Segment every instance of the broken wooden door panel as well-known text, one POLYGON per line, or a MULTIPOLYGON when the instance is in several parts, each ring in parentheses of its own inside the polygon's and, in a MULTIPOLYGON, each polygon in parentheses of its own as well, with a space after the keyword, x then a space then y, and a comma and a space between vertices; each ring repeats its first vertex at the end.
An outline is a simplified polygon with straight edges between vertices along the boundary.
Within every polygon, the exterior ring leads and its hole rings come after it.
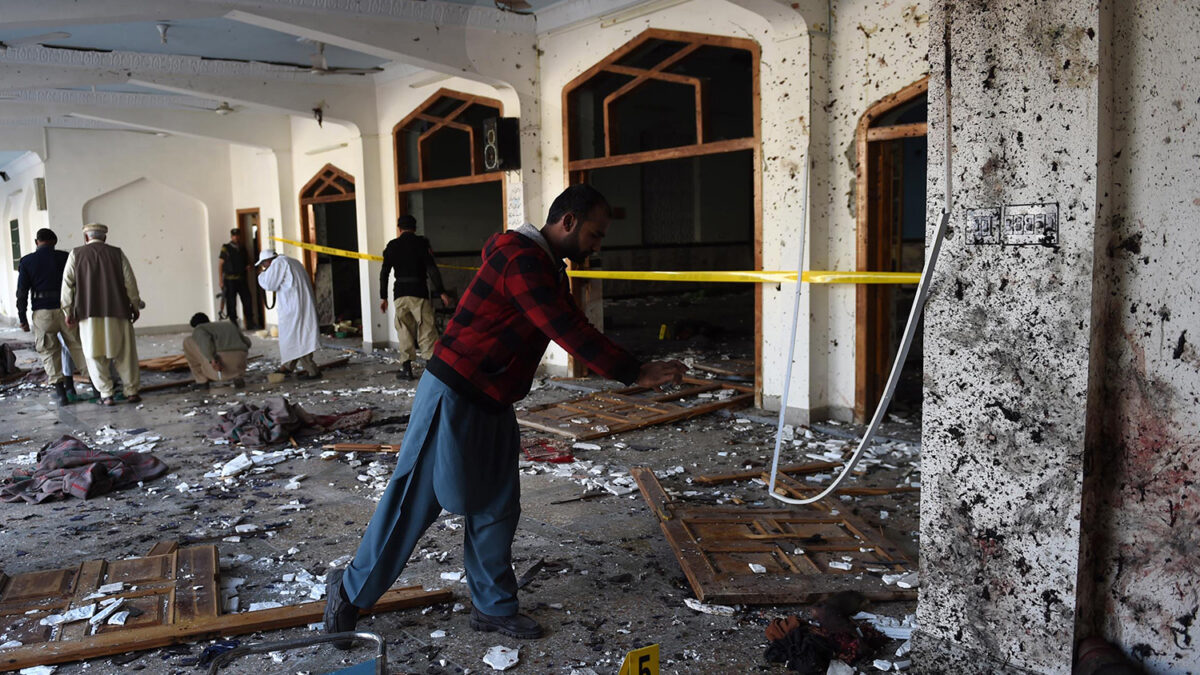
MULTIPOLYGON (((304 625, 321 619, 324 601, 267 610, 224 615, 220 611, 219 555, 215 546, 208 545, 180 548, 172 542, 159 542, 147 557, 113 561, 86 561, 76 568, 25 573, 9 577, 0 571, 0 636, 20 642, 21 646, 0 651, 0 672, 37 665, 62 663, 216 637, 304 625), (81 620, 46 627, 40 624, 42 618, 116 597, 121 599, 121 610, 131 611, 123 625, 81 620), (124 581, 122 590, 100 595, 100 586, 124 581)), ((387 611, 448 601, 454 596, 448 591, 426 591, 414 587, 388 591, 370 611, 387 611)))
POLYGON ((588 440, 706 414, 721 409, 751 404, 754 394, 726 384, 690 379, 684 381, 691 385, 673 393, 661 393, 639 387, 633 387, 607 392, 599 392, 557 403, 540 405, 521 412, 518 417, 519 424, 543 431, 569 437, 575 440, 588 440), (712 402, 695 402, 686 405, 680 401, 725 389, 729 394, 712 402))
POLYGON ((853 589, 876 601, 916 598, 916 591, 898 591, 887 588, 878 577, 863 572, 891 572, 910 567, 892 543, 868 535, 861 525, 849 517, 818 507, 792 508, 763 508, 686 505, 672 502, 649 468, 635 468, 631 472, 659 522, 697 598, 704 602, 735 604, 778 604, 811 602, 826 593, 853 589), (829 566, 850 562, 850 570, 829 566))

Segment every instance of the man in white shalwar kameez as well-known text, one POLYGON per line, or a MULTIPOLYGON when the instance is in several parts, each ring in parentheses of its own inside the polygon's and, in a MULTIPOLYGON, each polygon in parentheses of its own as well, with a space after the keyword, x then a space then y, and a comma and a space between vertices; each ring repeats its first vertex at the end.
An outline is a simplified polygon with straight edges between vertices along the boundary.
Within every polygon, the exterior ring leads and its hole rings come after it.
POLYGON ((320 347, 318 322, 314 293, 309 276, 302 263, 285 255, 278 255, 271 248, 262 251, 256 264, 258 268, 258 284, 265 290, 275 292, 279 334, 279 349, 282 366, 275 372, 292 373, 299 364, 306 372, 299 376, 303 379, 316 379, 321 375, 313 357, 316 350, 320 347))
POLYGON ((119 248, 107 245, 107 225, 91 223, 83 227, 85 244, 72 250, 65 265, 60 296, 61 304, 68 326, 78 323, 80 339, 89 375, 105 406, 115 405, 115 389, 110 370, 110 363, 115 366, 123 385, 123 393, 130 403, 140 402, 140 372, 133 323, 139 319, 141 303, 137 282, 127 257, 119 248))

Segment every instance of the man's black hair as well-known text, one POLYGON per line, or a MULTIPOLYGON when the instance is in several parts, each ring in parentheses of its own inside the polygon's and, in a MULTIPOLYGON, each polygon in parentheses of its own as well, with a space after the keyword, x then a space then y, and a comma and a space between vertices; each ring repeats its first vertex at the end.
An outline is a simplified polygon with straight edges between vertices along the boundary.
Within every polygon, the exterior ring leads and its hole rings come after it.
POLYGON ((57 236, 50 228, 40 228, 36 234, 36 240, 45 243, 57 243, 57 236))
POLYGON ((416 230, 417 222, 414 216, 406 214, 397 218, 397 228, 405 230, 416 230))
POLYGON ((190 320, 190 326, 194 328, 202 324, 209 323, 210 320, 205 313, 200 312, 193 315, 190 320))
POLYGON ((547 219, 547 224, 552 224, 558 222, 568 213, 572 214, 580 221, 585 220, 597 206, 603 206, 605 210, 609 211, 609 205, 606 199, 598 190, 587 184, 577 184, 569 187, 557 196, 550 207, 547 219))
POLYGON ((230 234, 232 236, 237 236, 241 233, 239 228, 235 228, 231 229, 230 234))

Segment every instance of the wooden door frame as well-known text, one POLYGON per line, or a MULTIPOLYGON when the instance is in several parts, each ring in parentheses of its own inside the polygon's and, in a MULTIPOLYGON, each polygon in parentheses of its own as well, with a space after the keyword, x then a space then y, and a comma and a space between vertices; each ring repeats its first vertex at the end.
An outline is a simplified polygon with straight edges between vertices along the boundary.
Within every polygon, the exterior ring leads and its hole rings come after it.
MULTIPOLYGON (((745 150, 752 150, 754 198, 753 262, 756 270, 762 268, 762 223, 763 219, 762 180, 761 86, 760 81, 761 47, 755 40, 745 38, 649 28, 609 54, 566 84, 562 92, 564 182, 566 186, 586 182, 587 172, 594 169, 745 150), (636 77, 619 93, 628 93, 637 85, 649 80, 662 79, 692 86, 698 103, 702 106, 707 94, 702 85, 693 78, 678 76, 652 69, 634 69, 616 65, 616 61, 651 39, 700 44, 745 50, 751 53, 752 89, 752 136, 708 143, 703 110, 696 110, 697 142, 692 145, 611 156, 612 144, 609 140, 612 121, 607 111, 618 92, 606 98, 604 120, 606 157, 572 161, 569 97, 571 92, 599 73, 607 70, 636 77)), ((755 284, 754 317, 754 377, 755 405, 762 406, 763 293, 761 284, 755 284)), ((572 282, 572 289, 581 304, 592 284, 572 282)), ((584 370, 569 354, 568 369, 572 376, 582 375, 584 370)), ((574 263, 569 263, 570 269, 577 269, 574 263)))
MULTIPOLYGON (((256 249, 262 250, 262 225, 261 210, 258 206, 249 208, 235 209, 235 225, 242 235, 243 245, 247 244, 249 240, 243 224, 243 216, 256 215, 258 226, 255 236, 256 249)), ((255 281, 247 276, 247 283, 252 304, 255 308, 255 317, 265 328, 265 296, 255 281)), ((252 252, 247 245, 247 255, 252 252)), ((251 260, 252 269, 255 261, 251 260)))
MULTIPOLYGON (((340 177, 354 186, 355 182, 353 176, 330 163, 326 163, 299 191, 300 220, 302 241, 306 243, 316 243, 315 218, 310 217, 310 209, 313 205, 344 201, 352 201, 357 197, 355 192, 343 192, 337 195, 307 197, 303 196, 310 191, 315 191, 318 186, 332 184, 332 179, 340 177), (323 178, 328 172, 333 174, 331 178, 323 178)), ((304 254, 304 262, 311 279, 315 282, 316 266, 316 253, 305 249, 304 254)))
MULTIPOLYGON (((893 271, 874 269, 881 242, 890 240, 892 234, 880 232, 881 223, 871 217, 870 200, 870 181, 875 178, 870 171, 873 144, 900 139, 926 136, 926 123, 871 127, 872 123, 887 113, 927 93, 929 77, 925 77, 873 103, 861 117, 856 128, 856 270, 861 271, 893 271)), ((887 329, 883 300, 890 295, 890 288, 868 284, 858 284, 856 288, 855 343, 855 392, 854 415, 856 421, 863 422, 871 415, 881 393, 879 370, 891 361, 888 340, 880 339, 887 329)))

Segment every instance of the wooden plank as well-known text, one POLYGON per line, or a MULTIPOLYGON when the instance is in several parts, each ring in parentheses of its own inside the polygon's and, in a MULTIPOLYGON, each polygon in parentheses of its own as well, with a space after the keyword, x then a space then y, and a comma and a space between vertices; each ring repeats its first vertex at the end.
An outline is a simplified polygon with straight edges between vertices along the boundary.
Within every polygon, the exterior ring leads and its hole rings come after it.
POLYGON ((442 188, 501 181, 502 177, 502 172, 491 172, 477 175, 440 179, 398 184, 396 189, 401 193, 442 188))
MULTIPOLYGON (((325 601, 318 601, 272 609, 223 615, 213 618, 168 625, 102 633, 75 641, 49 643, 19 647, 0 653, 0 672, 18 670, 35 665, 52 665, 223 637, 302 626, 322 620, 325 601)), ((371 614, 444 603, 453 599, 453 593, 447 590, 425 591, 418 586, 389 590, 373 607, 361 613, 371 614)))
MULTIPOLYGON (((837 495, 860 496, 880 496, 908 492, 919 492, 920 488, 909 486, 883 487, 856 486, 839 488, 833 493, 837 495)), ((776 493, 798 499, 805 499, 818 493, 823 487, 806 486, 784 475, 777 475, 776 480, 776 493)), ((760 477, 765 481, 769 481, 769 473, 761 473, 760 477)), ((835 463, 834 469, 843 465, 840 463, 835 463)))
POLYGON ((28 437, 21 437, 23 438, 11 439, 13 440, 0 441, 0 446, 4 446, 19 443, 26 442, 32 439, 28 437))
POLYGON ((926 136, 927 130, 927 123, 923 122, 904 124, 879 127, 872 127, 867 129, 866 138, 868 142, 886 141, 906 138, 921 137, 926 136))
POLYGON ((217 547, 212 545, 184 547, 175 552, 176 560, 175 587, 172 622, 177 624, 195 622, 215 618, 220 615, 219 580, 219 567, 217 547))
POLYGON ((340 443, 336 444, 323 445, 322 449, 338 452, 375 452, 396 453, 400 451, 401 445, 381 444, 345 443, 340 443))
MULTIPOLYGON (((694 482, 709 485, 713 485, 743 480, 758 478, 763 474, 763 470, 762 468, 722 474, 703 475, 693 478, 694 482)), ((786 465, 779 468, 779 474, 810 474, 835 469, 844 466, 844 462, 815 462, 811 463, 786 465)))
POLYGON ((599 158, 575 160, 569 163, 569 171, 580 171, 669 160, 754 149, 757 141, 753 138, 742 138, 640 152, 599 158))

